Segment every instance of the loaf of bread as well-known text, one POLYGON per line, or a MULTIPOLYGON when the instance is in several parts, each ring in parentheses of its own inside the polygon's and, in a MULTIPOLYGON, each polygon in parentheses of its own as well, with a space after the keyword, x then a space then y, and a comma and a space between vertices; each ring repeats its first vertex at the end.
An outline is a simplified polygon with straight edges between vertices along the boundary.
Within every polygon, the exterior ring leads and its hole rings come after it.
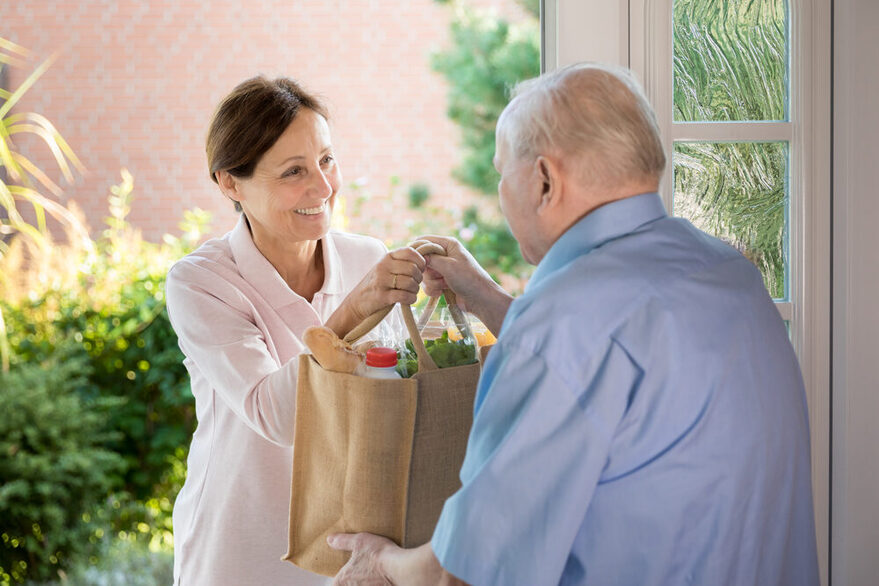
POLYGON ((357 351, 338 337, 331 328, 314 326, 306 329, 303 335, 303 340, 319 364, 326 370, 347 373, 354 373, 358 366, 363 363, 365 358, 364 354, 357 351))

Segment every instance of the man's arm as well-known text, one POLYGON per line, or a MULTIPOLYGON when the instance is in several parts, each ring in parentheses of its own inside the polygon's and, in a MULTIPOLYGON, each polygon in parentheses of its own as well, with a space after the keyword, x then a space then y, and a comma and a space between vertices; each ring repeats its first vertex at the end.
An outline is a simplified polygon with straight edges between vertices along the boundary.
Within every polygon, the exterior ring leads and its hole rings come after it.
POLYGON ((461 586, 466 584, 442 568, 428 543, 417 548, 409 549, 401 548, 387 538, 367 533, 357 534, 336 534, 329 537, 328 542, 330 546, 336 549, 353 552, 350 560, 340 571, 335 578, 334 585, 380 585, 389 584, 405 586, 461 586))

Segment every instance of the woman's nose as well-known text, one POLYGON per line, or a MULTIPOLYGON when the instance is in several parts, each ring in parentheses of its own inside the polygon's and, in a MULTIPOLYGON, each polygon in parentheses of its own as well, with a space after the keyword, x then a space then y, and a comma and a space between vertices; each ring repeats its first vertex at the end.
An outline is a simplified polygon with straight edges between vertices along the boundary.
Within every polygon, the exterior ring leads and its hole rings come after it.
POLYGON ((313 188, 317 190, 320 193, 321 197, 327 198, 332 195, 333 191, 332 184, 328 175, 323 169, 319 169, 318 173, 315 175, 316 179, 314 183, 313 188))

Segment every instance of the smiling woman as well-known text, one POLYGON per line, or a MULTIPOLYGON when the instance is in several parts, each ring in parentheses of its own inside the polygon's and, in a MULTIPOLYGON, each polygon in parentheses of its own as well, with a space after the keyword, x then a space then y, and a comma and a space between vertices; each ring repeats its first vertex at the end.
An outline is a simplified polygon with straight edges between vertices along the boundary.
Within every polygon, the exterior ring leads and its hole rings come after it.
MULTIPOLYGON (((247 178, 253 174, 256 166, 263 154, 270 149, 303 108, 318 114, 325 120, 329 118, 327 110, 319 100, 309 94, 295 81, 285 78, 270 80, 263 77, 255 77, 239 84, 220 104, 211 123, 207 138, 206 150, 211 179, 218 183, 217 171, 225 171, 236 177, 247 178)), ((236 212, 242 209, 236 200, 235 205, 236 212)))
POLYGON ((252 221, 251 228, 255 228, 254 223, 261 223, 258 233, 284 228, 274 226, 271 220, 271 214, 279 213, 292 223, 291 228, 296 230, 304 226, 308 234, 301 234, 305 238, 319 236, 327 229, 328 225, 315 234, 313 225, 300 225, 298 216, 314 217, 328 223, 328 214, 341 181, 341 173, 333 155, 328 125, 324 117, 312 110, 305 109, 293 120, 274 145, 265 153, 249 179, 237 178, 226 171, 217 171, 219 184, 226 195, 238 203, 252 221))
POLYGON ((303 109, 272 146, 260 159, 249 178, 237 177, 225 169, 215 172, 220 189, 243 210, 251 231, 255 245, 274 266, 292 289, 300 292, 309 301, 321 285, 322 257, 316 243, 330 227, 330 217, 336 194, 341 182, 341 172, 333 156, 328 126, 325 117, 311 109, 303 109), (310 265, 305 273, 298 269, 305 264, 310 265))
POLYGON ((306 350, 301 338, 307 327, 325 325, 341 336, 373 312, 397 302, 414 303, 426 261, 411 247, 388 252, 378 239, 330 231, 330 215, 342 175, 334 155, 325 108, 291 79, 253 78, 237 86, 217 109, 208 136, 206 149, 211 177, 241 213, 237 226, 222 238, 211 240, 173 266, 167 277, 167 308, 190 374, 198 421, 187 461, 187 479, 174 505, 175 584, 314 584, 324 580, 280 560, 286 546, 298 356, 306 350))

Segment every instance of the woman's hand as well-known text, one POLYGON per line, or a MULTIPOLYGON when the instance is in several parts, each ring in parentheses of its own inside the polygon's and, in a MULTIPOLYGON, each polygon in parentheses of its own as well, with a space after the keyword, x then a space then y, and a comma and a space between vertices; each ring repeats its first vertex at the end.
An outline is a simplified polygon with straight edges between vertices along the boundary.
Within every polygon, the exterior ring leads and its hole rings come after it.
POLYGON ((390 252, 372 268, 348 296, 344 302, 350 302, 350 309, 353 315, 361 321, 376 311, 385 307, 397 303, 412 305, 416 300, 426 263, 424 257, 410 247, 403 247, 390 252))
POLYGON ((348 332, 378 310, 397 303, 412 305, 416 300, 426 263, 423 256, 409 246, 390 251, 375 265, 349 294, 325 324, 343 338, 348 332))

